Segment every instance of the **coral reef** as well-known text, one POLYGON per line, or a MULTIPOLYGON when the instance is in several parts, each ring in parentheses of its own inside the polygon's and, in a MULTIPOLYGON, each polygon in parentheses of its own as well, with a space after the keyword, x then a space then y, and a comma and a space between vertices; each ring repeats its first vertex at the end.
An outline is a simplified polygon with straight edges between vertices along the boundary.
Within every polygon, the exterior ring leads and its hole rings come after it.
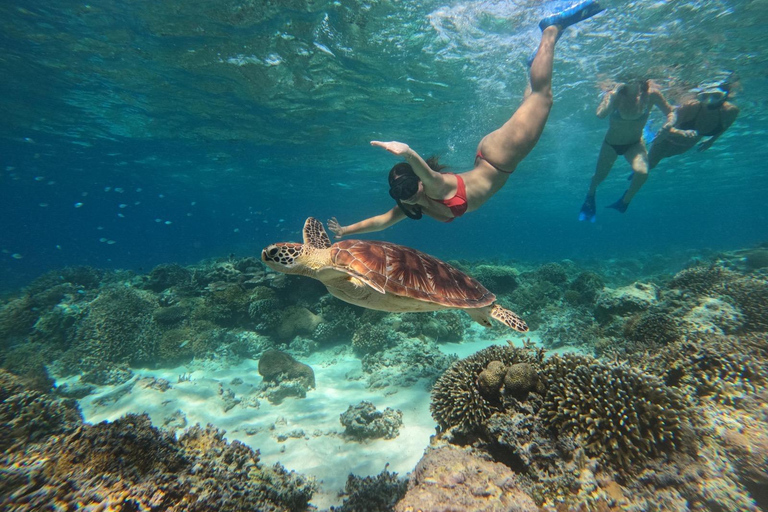
POLYGON ((729 281, 735 280, 739 275, 736 273, 720 266, 714 265, 707 266, 699 265, 678 272, 668 283, 668 287, 673 289, 676 288, 698 295, 702 295, 717 289, 721 288, 723 284, 729 281))
POLYGON ((442 352, 434 341, 424 341, 413 338, 406 338, 393 347, 383 351, 369 354, 363 357, 362 368, 368 380, 368 387, 373 388, 391 387, 395 389, 399 387, 410 387, 424 378, 430 385, 456 360, 455 356, 447 355, 442 352))
POLYGON ((38 394, 33 396, 5 373, 0 373, 0 392, 5 403, 0 418, 4 440, 13 440, 0 459, 0 507, 8 511, 61 509, 136 510, 238 511, 249 510, 305 512, 316 486, 314 482, 286 471, 279 465, 268 468, 260 464, 258 453, 236 441, 228 444, 223 439, 223 432, 212 428, 192 427, 177 440, 173 434, 152 427, 147 415, 128 415, 112 423, 82 424, 78 411, 66 402, 38 394))
POLYGON ((384 350, 396 344, 400 338, 396 333, 386 326, 378 324, 369 324, 367 323, 360 326, 354 333, 352 337, 352 347, 357 355, 362 356, 384 350))
POLYGON ((469 270, 472 276, 483 284, 487 288, 497 295, 510 293, 518 287, 517 272, 514 268, 498 265, 483 264, 474 267, 469 270))
POLYGON ((340 415, 340 422, 345 428, 345 435, 351 439, 362 440, 382 438, 387 439, 395 439, 399 434, 399 429, 402 425, 402 412, 388 407, 383 411, 378 411, 372 403, 367 401, 362 401, 358 404, 350 407, 340 415))
POLYGON ((611 317, 617 315, 621 316, 646 310, 657 302, 659 291, 655 285, 643 283, 634 283, 634 284, 616 289, 606 288, 599 293, 596 300, 595 317, 602 322, 607 320, 611 317))
POLYGON ((433 387, 430 409, 433 417, 442 430, 453 429, 459 434, 469 434, 482 429, 484 425, 493 413, 502 410, 502 403, 497 397, 485 395, 481 389, 478 380, 479 375, 486 370, 491 362, 500 362, 505 368, 517 363, 528 363, 538 368, 542 361, 543 354, 509 346, 504 347, 494 345, 455 363, 439 378, 433 387))
POLYGON ((488 459, 485 455, 476 453, 469 449, 445 445, 434 448, 430 447, 411 475, 408 490, 403 499, 398 502, 394 510, 398 512, 429 511, 499 512, 505 511, 526 512, 536 512, 540 510, 532 498, 520 488, 517 475, 505 465, 488 459))
POLYGON ((542 410, 549 425, 558 431, 558 435, 573 433, 589 454, 610 460, 626 470, 644 459, 657 457, 673 450, 686 448, 686 432, 689 428, 690 406, 683 395, 670 386, 665 386, 659 378, 628 366, 609 365, 582 357, 567 356, 563 357, 554 356, 547 361, 545 373, 548 387, 542 410))
POLYGON ((385 470, 378 475, 371 477, 359 477, 355 475, 349 475, 343 494, 344 498, 342 505, 338 507, 331 507, 331 512, 391 512, 396 503, 403 498, 407 490, 408 479, 399 477, 394 473, 385 470))

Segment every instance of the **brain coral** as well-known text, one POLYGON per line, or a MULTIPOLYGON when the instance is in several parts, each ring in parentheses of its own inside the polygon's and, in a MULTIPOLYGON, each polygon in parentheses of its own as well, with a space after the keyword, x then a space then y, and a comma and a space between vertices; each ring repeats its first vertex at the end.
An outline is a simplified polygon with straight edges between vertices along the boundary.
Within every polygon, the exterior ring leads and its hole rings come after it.
POLYGON ((674 388, 664 385, 661 379, 628 366, 605 364, 584 356, 554 356, 547 360, 546 371, 548 386, 543 412, 553 430, 571 433, 584 444, 588 453, 626 469, 639 460, 657 456, 684 445, 689 413, 688 403, 674 388))
POLYGON ((497 361, 508 367, 515 363, 526 362, 538 367, 543 357, 543 353, 507 346, 499 346, 493 345, 453 364, 437 381, 433 387, 430 409, 433 417, 441 429, 446 430, 453 427, 460 433, 469 433, 479 430, 493 413, 501 410, 501 403, 497 400, 484 396, 478 382, 479 375, 486 370, 490 362, 497 361))

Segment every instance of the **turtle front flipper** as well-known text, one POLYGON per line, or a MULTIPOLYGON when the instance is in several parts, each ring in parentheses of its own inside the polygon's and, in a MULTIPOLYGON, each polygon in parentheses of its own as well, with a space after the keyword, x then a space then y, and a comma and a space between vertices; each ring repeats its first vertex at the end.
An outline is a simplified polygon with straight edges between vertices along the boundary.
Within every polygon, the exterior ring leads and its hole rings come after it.
POLYGON ((321 222, 310 216, 305 222, 303 230, 303 236, 304 244, 319 249, 325 249, 330 248, 332 244, 321 222))
POLYGON ((513 329, 520 332, 527 332, 529 329, 525 321, 513 312, 504 308, 497 304, 493 304, 491 308, 490 315, 491 317, 513 329))

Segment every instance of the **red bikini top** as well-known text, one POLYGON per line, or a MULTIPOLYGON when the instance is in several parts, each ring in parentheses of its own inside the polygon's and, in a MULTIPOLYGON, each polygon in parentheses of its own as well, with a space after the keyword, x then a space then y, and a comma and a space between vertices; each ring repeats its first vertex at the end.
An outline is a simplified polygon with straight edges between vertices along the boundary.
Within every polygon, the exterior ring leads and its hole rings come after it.
POLYGON ((454 220, 454 218, 462 216, 466 212, 468 207, 465 184, 463 178, 459 175, 454 174, 457 180, 457 191, 455 195, 448 199, 439 199, 429 198, 448 207, 451 211, 454 217, 447 220, 444 222, 450 222, 454 220))

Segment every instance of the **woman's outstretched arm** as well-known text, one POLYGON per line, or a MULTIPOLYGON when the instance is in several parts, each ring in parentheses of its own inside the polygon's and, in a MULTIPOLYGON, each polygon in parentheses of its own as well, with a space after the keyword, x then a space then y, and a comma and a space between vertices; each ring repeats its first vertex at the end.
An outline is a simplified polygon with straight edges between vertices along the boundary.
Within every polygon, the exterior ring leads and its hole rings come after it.
POLYGON ((399 207, 394 207, 386 213, 369 218, 347 226, 341 226, 335 217, 328 220, 328 228, 334 233, 334 237, 338 239, 344 236, 365 233, 381 231, 403 220, 406 216, 399 207))
POLYGON ((422 182, 428 194, 433 197, 441 197, 446 193, 450 192, 452 185, 446 182, 444 175, 431 169, 424 159, 413 150, 405 143, 394 141, 387 142, 377 141, 371 141, 371 145, 383 148, 394 155, 402 157, 410 164, 414 172, 422 182))

